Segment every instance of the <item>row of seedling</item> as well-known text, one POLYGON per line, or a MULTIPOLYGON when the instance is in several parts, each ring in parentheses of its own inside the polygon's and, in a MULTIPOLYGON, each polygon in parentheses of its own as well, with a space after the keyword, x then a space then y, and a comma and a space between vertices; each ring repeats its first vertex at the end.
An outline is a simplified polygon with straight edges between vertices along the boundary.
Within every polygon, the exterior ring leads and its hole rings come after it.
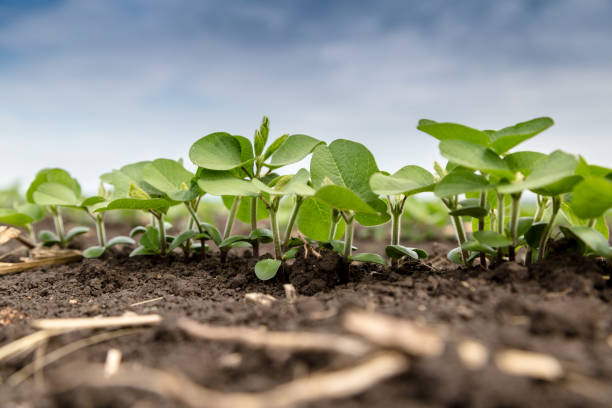
POLYGON ((40 240, 42 245, 64 247, 75 237, 89 230, 86 226, 64 231, 62 208, 80 209, 88 215, 96 227, 98 244, 84 250, 84 257, 100 257, 109 247, 119 244, 138 244, 130 255, 165 255, 179 249, 187 260, 196 254, 204 260, 213 243, 223 263, 231 249, 250 247, 255 257, 259 259, 261 243, 273 243, 273 258, 259 260, 254 271, 260 279, 272 279, 287 260, 295 257, 300 245, 317 245, 342 255, 344 266, 339 272, 342 280, 348 280, 350 262, 368 262, 397 267, 405 260, 427 258, 425 251, 401 245, 401 219, 408 197, 421 193, 432 193, 444 203, 455 231, 458 246, 447 255, 455 263, 470 264, 477 260, 484 267, 492 263, 517 260, 517 251, 522 248, 522 262, 529 263, 547 257, 551 241, 562 235, 575 243, 578 252, 612 258, 605 213, 612 205, 612 169, 586 163, 582 157, 557 150, 549 154, 514 149, 519 145, 553 125, 551 118, 539 118, 498 130, 479 130, 459 124, 420 120, 418 129, 438 139, 440 154, 449 161, 444 167, 434 162, 433 173, 419 166, 408 165, 391 174, 380 170, 372 153, 362 144, 341 138, 328 144, 304 134, 285 134, 269 142, 269 121, 265 117, 252 139, 223 132, 212 133, 194 142, 189 152, 190 161, 198 167, 194 173, 186 169, 181 160, 159 159, 134 163, 102 175, 98 195, 83 198, 79 182, 64 170, 57 168, 40 170, 26 192, 26 204, 0 211, 0 222, 23 227, 29 231, 33 241, 40 240), (390 236, 385 257, 374 253, 354 253, 353 237, 356 223, 366 227, 389 223, 390 236), (115 210, 147 211, 151 218, 150 225, 135 227, 129 235, 106 239, 104 213, 115 210), (229 212, 223 228, 201 221, 197 210, 204 195, 221 196, 229 212), (174 237, 168 234, 167 211, 174 206, 183 206, 189 216, 186 229, 174 237), (537 208, 534 216, 521 217, 521 200, 527 191, 536 196, 537 208), (52 215, 56 230, 34 233, 32 224, 42 219, 46 212, 52 215), (289 200, 292 208, 285 230, 279 229, 278 212, 282 200, 289 200), (281 167, 301 161, 309 156, 310 166, 290 175, 279 175, 281 167), (249 235, 232 235, 236 219, 251 225, 249 235), (265 218, 269 228, 261 227, 265 218))

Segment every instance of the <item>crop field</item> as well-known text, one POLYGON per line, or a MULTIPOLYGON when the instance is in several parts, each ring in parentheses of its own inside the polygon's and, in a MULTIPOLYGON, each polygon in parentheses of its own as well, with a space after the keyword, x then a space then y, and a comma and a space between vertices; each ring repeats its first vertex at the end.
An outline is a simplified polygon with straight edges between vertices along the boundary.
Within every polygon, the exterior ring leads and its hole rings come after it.
POLYGON ((436 138, 444 163, 435 162, 427 169, 408 163, 393 173, 362 144, 341 138, 328 143, 306 134, 276 134, 265 116, 251 138, 220 131, 208 134, 185 148, 185 159, 157 158, 128 164, 102 174, 96 195, 83 194, 97 186, 80 187, 78 176, 60 168, 43 168, 23 191, 16 187, 0 193, 0 407, 9 407, 467 407, 603 407, 612 405, 612 252, 608 219, 612 205, 612 170, 603 163, 589 163, 578 153, 551 149, 551 153, 521 150, 521 144, 552 127, 553 119, 541 117, 493 130, 480 130, 462 124, 421 119, 416 126, 423 138, 436 138), (292 175, 285 169, 298 163, 305 165, 292 175))

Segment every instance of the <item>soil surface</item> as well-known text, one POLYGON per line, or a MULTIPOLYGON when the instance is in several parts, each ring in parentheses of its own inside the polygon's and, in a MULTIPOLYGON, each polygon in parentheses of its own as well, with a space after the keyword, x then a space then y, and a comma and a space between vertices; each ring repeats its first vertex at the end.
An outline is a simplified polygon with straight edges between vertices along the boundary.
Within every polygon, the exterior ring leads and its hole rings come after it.
MULTIPOLYGON (((327 352, 258 349, 235 343, 196 339, 178 328, 175 321, 184 316, 209 325, 263 327, 269 330, 342 333, 341 317, 348 309, 364 309, 444 329, 452 343, 468 338, 481 342, 490 352, 510 348, 554 355, 562 364, 565 374, 560 380, 546 381, 503 373, 491 358, 480 369, 467 369, 451 346, 438 357, 412 357, 409 369, 354 396, 311 403, 307 407, 564 407, 612 406, 612 302, 611 266, 598 259, 587 259, 568 252, 554 254, 546 261, 527 268, 507 262, 492 270, 455 268, 444 261, 449 245, 427 244, 430 257, 426 265, 412 261, 393 271, 380 266, 352 265, 350 283, 340 284, 336 272, 340 258, 322 251, 320 259, 311 252, 305 260, 303 249, 286 271, 299 296, 294 304, 287 300, 280 278, 261 283, 252 272, 256 260, 232 255, 224 266, 213 252, 204 263, 194 260, 186 264, 178 254, 170 262, 157 258, 128 258, 129 249, 115 250, 98 259, 0 277, 0 346, 34 332, 28 322, 38 318, 114 316, 128 312, 163 315, 163 324, 77 351, 46 367, 43 375, 15 387, 0 383, 0 407, 175 407, 181 404, 156 394, 125 387, 103 388, 84 386, 73 389, 62 388, 62 378, 79 375, 79 366, 86 363, 104 363, 108 349, 117 347, 123 354, 122 364, 133 363, 183 374, 201 386, 225 392, 259 392, 307 375, 348 365, 346 358, 327 352), (269 306, 246 301, 245 294, 252 292, 266 293, 278 299, 269 306)), ((0 379, 4 380, 33 360, 33 352, 0 362, 0 379)), ((78 331, 51 338, 48 351, 97 333, 93 331, 78 331)))

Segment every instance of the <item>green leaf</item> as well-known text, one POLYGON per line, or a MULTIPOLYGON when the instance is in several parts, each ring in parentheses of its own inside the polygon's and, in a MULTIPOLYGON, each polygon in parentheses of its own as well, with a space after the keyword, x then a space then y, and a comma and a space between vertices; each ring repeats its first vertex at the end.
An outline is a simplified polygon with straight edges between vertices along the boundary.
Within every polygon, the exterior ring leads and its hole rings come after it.
POLYGON ((194 237, 197 233, 196 231, 192 230, 186 230, 173 239, 167 250, 169 252, 175 249, 180 246, 187 241, 194 237))
POLYGON ((370 178, 370 186, 373 192, 380 195, 393 195, 402 194, 407 196, 426 191, 433 191, 435 184, 434 176, 428 171, 418 166, 410 165, 402 168, 392 175, 386 175, 380 172, 374 173, 370 178))
POLYGON ((454 216, 468 216, 476 218, 480 218, 485 217, 488 213, 488 209, 478 206, 470 206, 468 207, 462 207, 453 211, 449 211, 449 215, 454 216))
POLYGON ((571 208, 578 217, 587 219, 596 218, 604 214, 608 209, 612 208, 612 182, 606 178, 602 177, 589 177, 576 185, 573 191, 571 201, 571 208))
POLYGON ((63 239, 67 242, 69 242, 74 238, 79 235, 85 234, 85 233, 89 232, 90 228, 89 227, 81 226, 77 226, 68 231, 63 239))
POLYGON ((495 187, 496 186, 490 184, 484 176, 476 174, 470 171, 461 170, 457 170, 448 174, 441 179, 435 187, 434 194, 441 198, 453 196, 470 192, 476 192, 485 191, 495 187))
POLYGON ((297 247, 293 247, 284 253, 282 257, 282 260, 286 260, 293 259, 295 258, 298 252, 298 248, 297 247))
POLYGON ((68 172, 59 168, 46 168, 48 169, 43 169, 38 172, 35 178, 30 185, 26 193, 26 200, 30 203, 35 203, 34 198, 34 192, 37 191, 40 185, 48 183, 60 184, 72 192, 75 197, 80 197, 81 193, 81 188, 76 179, 72 178, 68 172))
MULTIPOLYGON (((476 241, 468 241, 463 243, 461 247, 463 250, 489 254, 491 255, 496 253, 496 250, 490 246, 476 241)), ((453 262, 458 263, 463 263, 461 262, 455 262, 453 259, 453 262)))
POLYGON ((342 211, 354 211, 358 213, 371 214, 377 214, 377 211, 365 202, 356 194, 347 188, 337 185, 327 185, 317 190, 314 197, 332 207, 342 211))
POLYGON ((324 143, 324 142, 309 136, 301 134, 295 134, 288 137, 271 156, 269 163, 265 165, 271 168, 276 168, 297 162, 303 159, 308 155, 319 145, 324 143))
POLYGON ((208 223, 202 222, 201 221, 200 225, 208 234, 213 241, 218 245, 222 242, 222 238, 221 234, 217 228, 213 225, 208 223))
POLYGON ((295 237, 293 237, 289 239, 287 243, 287 248, 292 248, 300 246, 304 244, 304 242, 302 239, 295 237))
POLYGON ((112 185, 114 188, 111 197, 112 200, 120 198, 126 198, 130 197, 130 189, 133 189, 132 185, 135 185, 147 194, 151 196, 161 196, 162 192, 143 180, 143 175, 144 169, 151 161, 142 161, 123 166, 118 170, 113 170, 109 173, 103 174, 100 178, 103 182, 112 185))
POLYGON ((592 249, 595 254, 608 258, 612 258, 612 249, 608 243, 608 240, 600 233, 594 229, 586 226, 572 226, 568 227, 560 227, 564 235, 574 237, 583 243, 583 244, 592 249))
POLYGON ((54 232, 47 230, 40 230, 38 236, 39 238, 42 242, 54 244, 55 243, 60 243, 60 239, 59 238, 54 232))
POLYGON ((191 147, 189 154, 191 161, 198 166, 206 169, 215 170, 230 170, 239 167, 244 164, 240 142, 233 136, 224 132, 218 132, 207 135, 195 142, 191 147))
POLYGON ((30 216, 33 220, 33 222, 41 221, 44 218, 45 214, 43 207, 35 204, 27 203, 15 206, 15 208, 19 213, 24 214, 30 216))
POLYGON ((236 177, 236 175, 228 171, 204 170, 200 172, 200 177, 197 181, 200 188, 208 194, 222 196, 226 195, 231 196, 255 196, 259 195, 261 191, 258 185, 246 180, 236 177))
POLYGON ((142 246, 140 246, 135 249, 129 254, 129 257, 140 256, 144 256, 155 255, 159 254, 159 250, 158 250, 151 248, 146 248, 142 246))
POLYGON ((527 243, 530 247, 537 249, 539 245, 539 242, 544 231, 548 223, 540 222, 542 223, 535 223, 525 232, 524 236, 527 243))
POLYGON ((46 182, 48 183, 43 183, 37 186, 36 190, 32 194, 33 200, 36 204, 41 205, 68 206, 79 206, 81 201, 76 195, 74 191, 65 185, 53 182, 46 182))
POLYGON ((186 170, 183 165, 176 161, 168 159, 157 159, 143 167, 143 177, 144 181, 166 194, 172 199, 179 201, 190 201, 198 196, 197 192, 189 188, 194 177, 194 174, 186 170))
POLYGON ((99 257, 105 252, 106 248, 101 246, 91 246, 83 251, 82 255, 86 258, 97 258, 99 257))
POLYGON ((109 248, 116 245, 134 245, 135 241, 131 238, 124 236, 118 236, 109 240, 106 244, 106 248, 109 248))
POLYGON ((140 245, 146 249, 153 250, 157 253, 159 252, 160 243, 159 238, 159 230, 156 228, 151 226, 147 226, 145 233, 141 236, 140 241, 140 245))
POLYGON ((81 207, 92 207, 105 201, 107 200, 103 197, 99 196, 93 196, 85 199, 78 205, 81 207))
POLYGON ((266 144, 268 139, 269 131, 269 119, 265 116, 264 116, 261 124, 259 129, 255 131, 254 142, 255 155, 257 156, 261 155, 266 144))
POLYGON ((138 234, 140 234, 146 232, 146 227, 144 226, 136 226, 129 232, 129 236, 132 237, 133 237, 138 234))
MULTIPOLYGON (((531 226, 533 222, 533 217, 521 217, 518 219, 517 228, 517 237, 523 236, 529 229, 531 226)), ((508 221, 508 222, 505 229, 508 235, 510 235, 510 221, 508 221)))
MULTIPOLYGON (((298 228, 305 236, 318 241, 327 241, 331 223, 331 207, 313 197, 308 197, 303 201, 298 214, 298 228)), ((345 228, 345 223, 341 219, 337 225, 335 238, 339 239, 343 236, 345 228)))
POLYGON ((462 252, 461 248, 458 247, 453 249, 447 253, 447 258, 452 262, 458 264, 464 264, 463 258, 462 256, 462 252))
POLYGON ((313 188, 308 185, 310 178, 309 172, 305 169, 301 169, 293 176, 290 175, 278 177, 272 184, 276 193, 281 193, 286 195, 295 194, 304 197, 314 195, 315 192, 313 188))
POLYGON ((493 231, 486 231, 477 231, 473 232, 473 236, 479 243, 487 245, 496 248, 505 247, 511 245, 512 241, 508 238, 503 235, 493 231))
POLYGON ((231 248, 233 244, 240 241, 249 242, 250 240, 249 236, 243 235, 234 235, 236 236, 231 236, 225 239, 218 245, 220 249, 221 248, 229 247, 231 248))
POLYGON ((458 140, 478 144, 482 146, 488 146, 490 141, 489 136, 483 132, 460 124, 450 123, 440 123, 425 119, 421 119, 417 128, 441 141, 450 140, 458 140))
POLYGON ((554 123, 552 119, 548 117, 542 117, 519 123, 513 126, 507 127, 498 131, 494 132, 489 135, 492 141, 491 148, 498 154, 502 154, 506 152, 524 141, 529 139, 552 126, 554 123))
POLYGON ((529 151, 523 151, 519 152, 516 152, 505 156, 503 160, 507 163, 511 170, 515 172, 519 172, 525 177, 530 175, 534 168, 535 168, 545 160, 548 156, 542 153, 529 151))
POLYGON ((256 229, 251 231, 249 235, 249 239, 250 241, 254 241, 256 240, 262 243, 268 243, 273 241, 273 234, 271 230, 264 228, 258 228, 256 229))
POLYGON ((401 245, 389 245, 385 248, 385 252, 388 257, 394 259, 399 259, 405 256, 415 259, 419 259, 419 254, 411 248, 406 247, 401 245))
MULTIPOLYGON (((559 187, 554 186, 554 184, 563 180, 564 178, 573 176, 577 165, 577 160, 575 156, 557 150, 550 154, 546 159, 542 160, 524 180, 498 186, 498 191, 505 194, 519 192, 526 190, 532 190, 550 187, 550 191, 538 191, 538 194, 553 195, 559 194, 559 187)), ((567 187, 562 185, 561 187, 567 187)))
POLYGON ((472 169, 481 171, 501 178, 514 179, 514 174, 506 163, 492 150, 484 146, 474 143, 462 140, 442 140, 439 147, 441 154, 450 161, 456 164, 472 169))
POLYGON ((266 160, 275 152, 277 151, 282 144, 286 141, 289 136, 289 134, 285 134, 275 139, 272 143, 266 150, 263 159, 266 160))
POLYGON ((100 208, 94 211, 97 212, 104 212, 112 210, 154 210, 166 213, 169 207, 176 203, 160 198, 145 199, 125 198, 121 198, 112 201, 105 207, 100 208))
POLYGON ((387 264, 386 260, 381 256, 379 254, 371 253, 360 253, 354 255, 350 257, 350 260, 353 261, 368 263, 374 263, 384 265, 386 266, 387 264))
POLYGON ((257 277, 261 280, 267 280, 271 279, 276 276, 278 270, 281 266, 282 262, 281 260, 269 259, 265 259, 257 262, 255 266, 255 273, 257 277))
POLYGON ((24 227, 28 225, 35 220, 29 215, 22 213, 18 212, 17 210, 5 208, 0 208, 0 223, 2 223, 20 227, 24 227))

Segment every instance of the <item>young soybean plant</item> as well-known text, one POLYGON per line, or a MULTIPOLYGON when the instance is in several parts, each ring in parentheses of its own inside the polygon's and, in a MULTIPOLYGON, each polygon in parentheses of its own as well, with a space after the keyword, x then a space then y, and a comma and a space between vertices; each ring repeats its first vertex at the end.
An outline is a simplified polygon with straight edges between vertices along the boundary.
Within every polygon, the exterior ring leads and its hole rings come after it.
MULTIPOLYGON (((266 148, 269 134, 269 119, 264 116, 261 126, 256 131, 252 142, 243 136, 234 136, 224 132, 218 132, 207 135, 194 143, 190 150, 190 158, 198 167, 198 183, 202 189, 210 194, 236 197, 231 207, 229 220, 233 223, 242 205, 246 205, 244 197, 248 198, 249 212, 248 219, 251 225, 252 234, 257 229, 257 225, 261 190, 258 185, 248 182, 256 180, 265 185, 264 177, 272 171, 289 164, 295 163, 303 159, 311 153, 315 147, 323 142, 309 136, 300 134, 291 135, 287 134, 280 136, 266 148)), ((255 257, 259 257, 259 240, 255 239, 253 243, 253 253, 255 257)), ((232 225, 230 222, 225 231, 229 234, 232 225)))
POLYGON ((33 224, 43 219, 45 214, 44 210, 42 207, 35 204, 27 203, 15 204, 14 208, 0 208, 0 223, 11 225, 16 227, 20 227, 26 230, 30 236, 31 246, 34 247, 37 241, 34 229, 33 224))
POLYGON ((166 227, 163 217, 171 206, 180 204, 179 202, 170 200, 160 191, 145 181, 143 176, 144 168, 152 162, 144 161, 127 165, 101 176, 102 181, 114 187, 109 201, 106 205, 95 210, 96 213, 102 213, 113 210, 130 210, 145 211, 152 215, 155 224, 145 228, 138 247, 129 256, 146 255, 167 255, 168 241, 166 234, 166 227))
MULTIPOLYGON (((301 204, 305 197, 309 197, 314 195, 314 190, 309 184, 310 175, 306 169, 301 169, 294 175, 281 176, 272 181, 266 191, 269 195, 269 200, 262 198, 268 210, 270 219, 270 223, 272 230, 272 241, 274 244, 274 259, 266 259, 258 261, 255 267, 255 272, 257 277, 262 280, 267 280, 273 278, 281 267, 284 261, 295 258, 298 249, 294 247, 289 248, 291 231, 301 204), (284 242, 281 236, 277 215, 281 200, 285 197, 295 197, 295 202, 286 231, 284 242)), ((287 281, 287 276, 283 274, 283 279, 287 281)))
POLYGON ((401 225, 401 219, 407 198, 420 192, 433 191, 435 185, 435 181, 432 174, 419 166, 410 165, 402 168, 392 175, 382 172, 374 173, 370 179, 370 186, 373 192, 379 195, 386 196, 387 200, 388 210, 391 217, 391 237, 390 244, 386 247, 385 251, 388 257, 392 259, 392 266, 397 267, 401 258, 408 257, 415 259, 426 258, 427 256, 426 252, 417 248, 410 248, 400 245, 401 225))
MULTIPOLYGON (((371 176, 379 170, 372 154, 366 147, 358 143, 342 139, 334 140, 329 146, 320 145, 315 149, 310 163, 312 183, 316 190, 314 199, 330 207, 330 213, 323 217, 323 221, 331 219, 329 237, 335 237, 336 218, 342 218, 347 226, 344 236, 344 244, 340 247, 333 247, 343 254, 344 266, 340 274, 341 281, 345 282, 349 280, 349 266, 352 261, 371 262, 386 265, 386 261, 379 254, 369 254, 365 253, 352 255, 355 220, 365 226, 379 225, 388 221, 390 217, 386 212, 386 204, 370 189, 369 182, 371 176)), ((310 222, 319 222, 313 218, 310 222)))

